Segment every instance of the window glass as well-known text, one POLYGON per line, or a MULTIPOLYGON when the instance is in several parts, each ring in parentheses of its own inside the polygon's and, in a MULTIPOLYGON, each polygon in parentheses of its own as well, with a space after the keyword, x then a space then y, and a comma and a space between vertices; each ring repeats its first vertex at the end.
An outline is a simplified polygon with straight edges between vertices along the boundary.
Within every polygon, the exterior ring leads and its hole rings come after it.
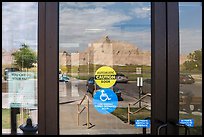
POLYGON ((131 134, 142 133, 142 126, 147 126, 147 132, 150 132, 150 122, 144 118, 150 117, 151 111, 151 104, 150 100, 151 94, 151 27, 150 2, 110 2, 106 3, 94 2, 60 2, 59 11, 59 70, 62 72, 59 75, 59 112, 60 134, 131 134), (145 95, 147 96, 139 103, 136 102, 145 95), (68 77, 68 81, 62 77, 68 77))
POLYGON ((38 123, 37 118, 37 55, 37 35, 38 13, 38 3, 34 2, 27 3, 21 2, 3 2, 2 5, 2 133, 11 133, 11 128, 17 121, 17 132, 22 134, 22 130, 18 127, 26 123, 27 118, 31 118, 34 127, 38 123), (12 115, 16 115, 16 119, 11 120, 12 115))
MULTIPOLYGON (((180 107, 179 116, 180 122, 189 126, 191 135, 202 135, 202 2, 179 2, 179 25, 180 31, 179 29, 180 35, 180 95, 180 103, 179 101, 180 107)), ((184 129, 180 127, 180 134, 184 134, 184 129)))

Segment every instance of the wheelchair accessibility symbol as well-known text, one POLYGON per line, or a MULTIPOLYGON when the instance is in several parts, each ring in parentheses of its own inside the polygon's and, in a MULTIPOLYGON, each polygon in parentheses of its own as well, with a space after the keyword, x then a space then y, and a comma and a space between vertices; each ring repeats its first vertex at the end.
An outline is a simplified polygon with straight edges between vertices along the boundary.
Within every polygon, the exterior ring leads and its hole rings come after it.
POLYGON ((111 97, 110 99, 106 93, 103 93, 106 91, 102 90, 101 91, 102 94, 100 96, 100 100, 104 102, 104 101, 109 100, 111 100, 111 97))
POLYGON ((113 112, 117 107, 118 105, 118 100, 117 96, 112 90, 108 88, 109 89, 101 89, 96 92, 93 98, 93 103, 95 108, 99 113, 106 114, 113 112))

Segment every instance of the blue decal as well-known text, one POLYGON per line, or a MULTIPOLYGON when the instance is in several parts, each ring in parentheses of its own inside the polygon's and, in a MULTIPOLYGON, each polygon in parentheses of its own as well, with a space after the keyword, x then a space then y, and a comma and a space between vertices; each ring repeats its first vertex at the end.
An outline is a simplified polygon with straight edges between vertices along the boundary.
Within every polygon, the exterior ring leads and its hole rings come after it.
POLYGON ((188 126, 189 127, 194 127, 194 119, 183 119, 179 120, 180 125, 181 124, 184 124, 188 126))
POLYGON ((108 114, 112 112, 117 108, 118 104, 118 100, 117 96, 112 90, 107 88, 108 89, 103 88, 105 89, 101 89, 96 92, 93 98, 93 103, 95 108, 99 113, 104 114, 108 114))
POLYGON ((150 128, 150 120, 135 120, 135 128, 150 128))

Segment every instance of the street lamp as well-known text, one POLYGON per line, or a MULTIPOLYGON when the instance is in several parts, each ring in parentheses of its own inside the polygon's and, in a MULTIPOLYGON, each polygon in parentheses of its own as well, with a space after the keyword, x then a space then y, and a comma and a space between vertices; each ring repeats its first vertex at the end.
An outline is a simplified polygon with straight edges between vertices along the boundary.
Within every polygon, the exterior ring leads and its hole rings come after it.
POLYGON ((89 75, 89 52, 88 54, 88 77, 89 75))
POLYGON ((196 63, 195 67, 197 68, 198 66, 196 63))
POLYGON ((23 61, 24 63, 23 58, 23 54, 22 56, 22 62, 21 71, 23 71, 23 61))

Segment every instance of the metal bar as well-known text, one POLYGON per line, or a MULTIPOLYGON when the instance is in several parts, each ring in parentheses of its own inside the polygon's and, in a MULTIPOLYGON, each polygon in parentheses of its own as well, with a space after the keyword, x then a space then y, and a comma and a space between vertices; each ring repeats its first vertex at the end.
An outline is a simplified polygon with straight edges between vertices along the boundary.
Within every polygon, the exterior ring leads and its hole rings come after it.
POLYGON ((130 124, 130 104, 128 104, 128 124, 130 124))
MULTIPOLYGON (((164 121, 162 122, 166 123, 167 108, 166 99, 167 98, 166 91, 166 40, 166 2, 152 2, 151 5, 151 44, 152 48, 151 57, 152 57, 151 66, 152 81, 151 88, 151 134, 154 135, 157 133, 157 127, 161 124, 157 122, 157 120, 164 121)), ((161 130, 161 134, 166 134, 166 130, 161 130)))
POLYGON ((87 97, 87 128, 89 129, 90 118, 89 115, 89 99, 87 97))
POLYGON ((78 104, 81 105, 84 100, 85 99, 87 95, 85 94, 80 103, 78 104))
POLYGON ((140 108, 134 112, 131 113, 133 114, 137 113, 148 106, 147 104, 146 106, 145 106, 141 108, 140 108))
POLYGON ((38 5, 38 83, 37 81, 38 85, 38 134, 41 135, 45 135, 46 133, 45 126, 46 128, 46 122, 45 100, 46 102, 45 98, 46 94, 45 93, 45 84, 46 82, 45 77, 45 73, 46 69, 45 68, 45 64, 46 60, 45 59, 46 56, 45 49, 46 51, 45 47, 46 43, 45 36, 45 32, 46 12, 46 6, 45 2, 39 2, 38 5))
MULTIPOLYGON (((179 11, 178 2, 167 2, 167 40, 168 38, 167 47, 167 94, 167 121, 170 121, 176 123, 179 121, 179 11)), ((167 128, 167 135, 178 135, 179 133, 179 128, 176 126, 170 124, 167 128)))
POLYGON ((152 96, 150 95, 152 94, 148 93, 146 94, 140 98, 139 98, 138 102, 137 100, 134 104, 131 105, 135 105, 143 99, 148 96, 152 96))
POLYGON ((20 123, 23 124, 24 122, 23 116, 24 118, 23 114, 24 110, 23 112, 23 108, 20 108, 20 123))
POLYGON ((139 108, 141 108, 141 98, 140 100, 141 96, 141 87, 139 85, 139 101, 138 99, 139 103, 139 108))
POLYGON ((10 117, 11 122, 10 120, 11 126, 11 135, 16 135, 17 133, 17 114, 21 113, 20 112, 20 109, 18 108, 13 108, 11 107, 10 111, 10 115, 11 119, 10 117))
POLYGON ((87 94, 85 94, 81 102, 80 103, 80 104, 77 104, 77 111, 78 109, 77 114, 77 125, 79 125, 79 116, 87 107, 87 121, 86 125, 87 123, 87 127, 89 130, 90 118, 89 105, 89 98, 87 94), (83 108, 80 112, 79 110, 79 107, 84 100, 85 100, 86 97, 87 101, 87 105, 84 107, 83 108))
POLYGON ((79 127, 79 104, 77 104, 77 124, 79 127))
POLYGON ((82 107, 84 108, 77 114, 81 114, 84 110, 86 107, 82 107))

